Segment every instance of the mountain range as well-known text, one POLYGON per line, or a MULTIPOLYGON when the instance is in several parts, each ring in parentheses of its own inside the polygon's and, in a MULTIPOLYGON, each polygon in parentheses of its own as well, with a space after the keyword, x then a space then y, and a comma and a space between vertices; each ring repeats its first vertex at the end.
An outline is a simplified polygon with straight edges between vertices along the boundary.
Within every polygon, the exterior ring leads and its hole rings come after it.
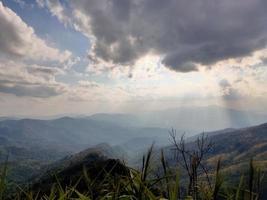
POLYGON ((115 148, 127 157, 128 154, 144 150, 155 141, 159 145, 164 145, 168 144, 168 130, 163 128, 143 127, 131 127, 121 126, 117 124, 102 120, 98 120, 90 118, 75 118, 66 117, 58 119, 50 120, 24 119, 18 120, 6 120, 0 121, 0 161, 5 162, 8 156, 9 166, 11 169, 10 178, 13 179, 22 181, 33 175, 33 171, 35 171, 46 165, 51 163, 59 159, 100 143, 107 143, 115 148), (138 140, 143 142, 138 144, 138 140), (128 142, 134 140, 136 142, 128 142))
MULTIPOLYGON (((102 143, 107 143, 127 161, 136 162, 135 158, 142 155, 145 150, 154 142, 157 148, 170 145, 169 131, 172 127, 177 129, 178 136, 186 133, 189 141, 194 139, 199 132, 212 130, 206 133, 216 139, 224 136, 222 134, 229 134, 228 140, 224 144, 230 149, 232 134, 236 132, 238 136, 246 130, 239 128, 257 124, 267 121, 267 117, 264 115, 211 106, 212 107, 199 107, 172 109, 147 113, 133 114, 96 114, 89 116, 65 117, 54 119, 15 119, 7 117, 0 120, 0 159, 3 163, 8 158, 11 170, 10 175, 11 179, 23 181, 27 178, 33 175, 33 171, 37 171, 45 166, 50 164, 64 157, 102 143), (225 112, 230 119, 225 120, 225 112), (222 128, 228 129, 218 130, 222 128)), ((238 149, 238 144, 246 149, 245 145, 251 145, 243 141, 233 146, 238 149)), ((237 156, 229 153, 228 155, 237 156)), ((252 149, 246 152, 252 152, 252 149)))
MULTIPOLYGON (((208 138, 212 143, 212 149, 205 155, 204 160, 207 170, 215 169, 217 161, 221 158, 221 164, 222 172, 226 178, 226 181, 231 182, 238 185, 239 180, 242 174, 245 175, 245 179, 247 179, 249 168, 250 159, 252 159, 256 167, 261 169, 263 174, 267 172, 267 123, 247 128, 235 129, 227 129, 208 133, 208 138)), ((79 180, 79 177, 83 176, 84 170, 85 168, 90 175, 101 174, 102 169, 109 170, 115 170, 111 173, 117 173, 127 175, 127 168, 119 159, 120 156, 119 151, 107 144, 101 144, 85 150, 71 156, 68 156, 54 163, 44 170, 42 171, 41 175, 37 176, 32 183, 32 188, 34 189, 42 187, 44 192, 48 190, 55 181, 53 174, 58 174, 58 179, 63 186, 68 186, 71 182, 79 180)), ((177 166, 177 160, 174 160, 173 151, 173 145, 163 147, 165 154, 165 158, 169 167, 173 167, 177 166)), ((265 176, 262 183, 262 197, 264 200, 267 196, 267 177, 265 176)), ((190 139, 185 144, 186 149, 192 149, 196 148, 196 137, 190 139)), ((86 190, 84 180, 82 179, 77 186, 80 191, 86 190)), ((159 149, 155 148, 154 151, 154 156, 159 156, 159 149)), ((102 176, 99 180, 100 181, 104 180, 102 176)), ((157 163, 153 163, 154 169, 157 163)), ((209 171, 208 173, 213 173, 213 171, 209 171)))

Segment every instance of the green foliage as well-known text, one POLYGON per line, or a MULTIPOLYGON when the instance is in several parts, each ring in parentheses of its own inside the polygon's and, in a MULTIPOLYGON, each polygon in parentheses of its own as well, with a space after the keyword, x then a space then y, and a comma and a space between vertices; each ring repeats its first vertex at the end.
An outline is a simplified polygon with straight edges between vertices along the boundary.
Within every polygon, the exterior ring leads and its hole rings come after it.
POLYGON ((221 160, 219 159, 217 163, 216 172, 215 178, 215 182, 213 192, 213 200, 216 200, 218 197, 219 192, 221 187, 223 183, 223 178, 220 172, 221 164, 221 160))
POLYGON ((245 183, 245 176, 241 176, 238 185, 230 185, 224 184, 224 178, 221 169, 221 161, 218 160, 216 169, 213 174, 210 175, 212 180, 212 187, 205 181, 200 179, 195 183, 196 185, 198 194, 190 196, 182 192, 187 187, 181 183, 180 172, 179 168, 172 170, 169 168, 162 150, 161 155, 162 172, 160 176, 155 176, 152 171, 153 164, 151 160, 153 149, 153 145, 143 157, 143 163, 140 171, 126 167, 129 171, 129 175, 121 174, 112 175, 112 171, 116 166, 114 165, 110 170, 102 169, 98 172, 104 173, 104 178, 99 180, 100 175, 98 173, 94 179, 85 167, 81 170, 83 175, 74 183, 69 185, 63 185, 60 179, 55 175, 55 182, 50 187, 49 192, 42 192, 42 187, 37 189, 25 188, 18 186, 16 192, 11 194, 7 193, 7 186, 8 184, 6 180, 7 174, 7 164, 2 167, 0 179, 0 200, 85 200, 161 200, 165 199, 174 200, 182 199, 187 200, 219 200, 223 199, 228 200, 241 200, 243 199, 256 200, 260 199, 260 187, 263 176, 260 169, 255 167, 252 159, 250 163, 249 175, 245 183), (83 189, 79 188, 79 183, 85 180, 87 188, 83 189))
MULTIPOLYGON (((8 169, 7 164, 7 160, 1 170, 0 179, 0 200, 3 200, 6 194, 7 186, 7 171, 8 169)), ((8 158, 7 159, 8 161, 8 158)))

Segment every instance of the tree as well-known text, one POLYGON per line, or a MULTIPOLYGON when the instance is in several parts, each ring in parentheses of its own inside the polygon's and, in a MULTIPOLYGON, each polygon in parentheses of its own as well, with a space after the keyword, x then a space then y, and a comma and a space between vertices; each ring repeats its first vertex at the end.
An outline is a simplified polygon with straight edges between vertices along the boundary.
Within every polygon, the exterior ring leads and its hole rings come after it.
POLYGON ((185 138, 184 140, 185 135, 180 136, 182 137, 178 141, 176 134, 176 130, 172 129, 170 132, 170 134, 174 148, 172 150, 176 151, 175 152, 175 158, 178 162, 185 170, 187 173, 189 181, 187 193, 188 195, 193 197, 193 199, 198 199, 198 185, 199 181, 198 178, 199 174, 204 172, 209 187, 212 191, 212 187, 209 175, 208 176, 208 171, 203 162, 203 159, 206 154, 212 149, 212 143, 204 133, 199 137, 197 139, 195 143, 190 147, 186 145, 185 138))

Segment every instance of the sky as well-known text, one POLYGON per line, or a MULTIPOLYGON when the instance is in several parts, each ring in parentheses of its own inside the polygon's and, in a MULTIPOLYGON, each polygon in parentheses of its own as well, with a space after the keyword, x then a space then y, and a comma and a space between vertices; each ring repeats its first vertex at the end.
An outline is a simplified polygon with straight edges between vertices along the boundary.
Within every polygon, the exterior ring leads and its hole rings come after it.
POLYGON ((21 115, 34 116, 66 114, 90 114, 100 112, 139 112, 185 106, 204 106, 215 105, 265 113, 267 109, 267 0, 261 0, 164 0, 12 0, 0 0, 0 116, 14 116, 21 115))

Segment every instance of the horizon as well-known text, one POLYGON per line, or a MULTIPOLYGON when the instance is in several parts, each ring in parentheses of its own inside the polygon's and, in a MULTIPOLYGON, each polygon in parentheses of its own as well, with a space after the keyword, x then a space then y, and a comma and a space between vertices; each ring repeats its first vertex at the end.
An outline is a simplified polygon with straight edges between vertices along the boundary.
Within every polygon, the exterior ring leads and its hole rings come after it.
MULTIPOLYGON (((22 115, 24 114, 18 115, 0 115, 0 118, 6 118, 31 119, 55 119, 67 117, 74 118, 84 117, 88 117, 96 115, 102 115, 100 114, 107 115, 130 115, 135 116, 142 113, 138 112, 140 111, 135 112, 131 111, 130 112, 124 111, 126 112, 101 112, 85 113, 87 112, 81 113, 62 113, 47 115, 22 115)), ((230 110, 234 111, 250 113, 258 115, 265 115, 267 116, 264 111, 262 112, 255 110, 243 110, 234 108, 230 108, 216 105, 198 106, 191 106, 187 105, 189 106, 174 107, 170 107, 162 109, 154 110, 143 110, 143 113, 151 113, 165 111, 173 110, 177 110, 191 108, 204 108, 202 109, 209 108, 216 108, 224 110, 230 110)))

